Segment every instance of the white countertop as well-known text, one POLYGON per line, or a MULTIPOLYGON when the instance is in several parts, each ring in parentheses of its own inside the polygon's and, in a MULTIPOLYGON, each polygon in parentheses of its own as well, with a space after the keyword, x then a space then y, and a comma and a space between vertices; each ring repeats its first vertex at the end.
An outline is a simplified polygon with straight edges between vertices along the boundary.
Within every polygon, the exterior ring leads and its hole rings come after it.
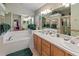
POLYGON ((56 45, 58 47, 71 53, 71 55, 75 56, 79 56, 79 46, 73 45, 75 44, 69 44, 66 40, 65 42, 64 38, 60 37, 51 37, 50 35, 46 35, 39 32, 38 31, 40 30, 36 30, 34 31, 33 32, 33 33, 46 40, 52 44, 56 45))

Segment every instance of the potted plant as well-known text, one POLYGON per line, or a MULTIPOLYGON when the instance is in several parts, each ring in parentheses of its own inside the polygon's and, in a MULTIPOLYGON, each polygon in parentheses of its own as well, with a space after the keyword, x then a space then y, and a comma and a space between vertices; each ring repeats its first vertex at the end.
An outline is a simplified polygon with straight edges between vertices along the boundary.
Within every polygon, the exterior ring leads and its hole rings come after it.
POLYGON ((32 30, 36 30, 36 25, 34 24, 30 24, 29 23, 28 28, 32 30))

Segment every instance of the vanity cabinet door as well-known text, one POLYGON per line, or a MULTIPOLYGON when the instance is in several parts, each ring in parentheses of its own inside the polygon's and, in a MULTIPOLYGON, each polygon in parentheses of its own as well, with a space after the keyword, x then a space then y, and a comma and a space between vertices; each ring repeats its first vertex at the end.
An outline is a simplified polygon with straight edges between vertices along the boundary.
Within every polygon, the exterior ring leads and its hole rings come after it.
POLYGON ((54 45, 51 45, 51 56, 64 56, 64 51, 60 49, 54 45))
POLYGON ((41 38, 34 34, 33 36, 34 38, 34 46, 37 51, 39 54, 40 56, 41 54, 41 44, 42 46, 41 42, 41 38))
POLYGON ((66 51, 65 52, 65 56, 73 56, 71 54, 66 51))
POLYGON ((42 38, 38 37, 37 42, 37 50, 40 56, 41 54, 41 49, 42 45, 41 47, 42 44, 41 39, 42 38))
POLYGON ((34 42, 34 47, 37 51, 37 39, 38 39, 37 35, 34 34, 33 36, 34 42))
POLYGON ((51 45, 51 56, 70 56, 72 55, 68 52, 59 48, 52 44, 51 45))
POLYGON ((42 40, 42 55, 45 56, 50 56, 50 43, 44 40, 42 40))
POLYGON ((64 51, 55 46, 54 49, 54 56, 64 56, 64 51))

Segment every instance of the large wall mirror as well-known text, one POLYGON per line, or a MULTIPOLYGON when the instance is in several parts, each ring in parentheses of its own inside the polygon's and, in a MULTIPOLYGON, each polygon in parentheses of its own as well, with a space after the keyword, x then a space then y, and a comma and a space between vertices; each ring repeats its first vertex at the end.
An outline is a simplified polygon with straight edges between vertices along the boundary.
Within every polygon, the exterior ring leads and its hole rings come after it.
POLYGON ((42 25, 46 27, 46 26, 54 29, 59 29, 61 34, 62 33, 62 34, 71 35, 71 36, 79 36, 79 3, 75 3, 75 4, 70 4, 70 6, 69 7, 60 7, 61 8, 55 9, 55 10, 52 10, 52 13, 51 13, 45 16, 44 15, 42 20, 42 25), (58 13, 60 14, 59 16, 54 17, 54 15, 58 14, 58 13), (47 25, 45 25, 46 23, 47 25), (60 16, 60 15, 62 15, 60 16), (61 25, 59 26, 59 25, 61 25), (57 25, 58 25, 58 26, 57 25))
POLYGON ((46 15, 42 16, 42 23, 43 29, 45 27, 55 29, 57 29, 60 33, 68 35, 71 35, 71 5, 67 6, 69 7, 65 7, 63 6, 54 10, 52 10, 52 12, 46 15))
POLYGON ((0 35, 4 34, 5 33, 9 30, 10 30, 10 29, 11 25, 10 27, 11 23, 11 13, 7 13, 6 10, 5 5, 4 4, 0 4, 0 35))
POLYGON ((0 4, 0 36, 2 34, 3 30, 2 31, 3 27, 2 25, 4 22, 5 18, 4 11, 5 11, 3 7, 2 8, 2 4, 0 4))

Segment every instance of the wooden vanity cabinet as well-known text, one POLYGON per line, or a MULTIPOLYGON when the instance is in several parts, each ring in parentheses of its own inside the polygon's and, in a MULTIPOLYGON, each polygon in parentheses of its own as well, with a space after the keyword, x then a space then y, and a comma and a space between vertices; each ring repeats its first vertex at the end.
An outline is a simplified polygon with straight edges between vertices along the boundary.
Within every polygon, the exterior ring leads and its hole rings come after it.
POLYGON ((50 46, 51 44, 45 40, 43 38, 42 41, 42 56, 50 56, 50 46))
POLYGON ((46 56, 71 56, 71 54, 69 52, 62 49, 53 44, 52 44, 44 39, 43 39, 40 37, 34 34, 33 36, 34 40, 34 46, 37 51, 39 54, 39 55, 46 56))

